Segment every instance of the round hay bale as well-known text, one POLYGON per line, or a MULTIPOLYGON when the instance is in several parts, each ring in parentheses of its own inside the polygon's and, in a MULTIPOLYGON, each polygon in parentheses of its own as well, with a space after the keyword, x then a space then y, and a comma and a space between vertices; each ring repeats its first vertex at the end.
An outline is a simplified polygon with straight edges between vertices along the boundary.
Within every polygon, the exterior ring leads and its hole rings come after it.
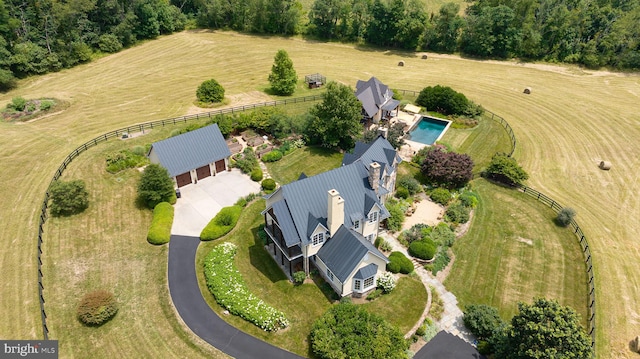
POLYGON ((405 64, 405 62, 403 61, 399 61, 398 64, 398 66, 403 67, 405 64))
POLYGON ((631 349, 635 352, 640 352, 640 336, 636 336, 632 341, 631 345, 631 349))
POLYGON ((427 54, 423 54, 421 58, 424 60, 428 59, 428 55, 427 54))
POLYGON ((607 161, 601 161, 599 165, 599 168, 603 170, 610 170, 611 168, 611 163, 607 161))
POLYGON ((526 94, 531 94, 531 88, 528 87, 524 89, 523 93, 526 94))

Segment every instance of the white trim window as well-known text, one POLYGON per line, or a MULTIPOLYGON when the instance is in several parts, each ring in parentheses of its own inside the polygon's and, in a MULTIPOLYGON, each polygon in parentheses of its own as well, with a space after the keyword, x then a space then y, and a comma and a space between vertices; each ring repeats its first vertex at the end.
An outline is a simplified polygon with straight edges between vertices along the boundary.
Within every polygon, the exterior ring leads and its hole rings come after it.
POLYGON ((360 228, 360 220, 356 220, 354 224, 354 229, 357 230, 360 228))
POLYGON ((354 279, 354 290, 360 292, 362 289, 362 283, 361 279, 354 279))
POLYGON ((334 276, 332 272, 327 268, 327 277, 332 281, 334 280, 334 276))
POLYGON ((371 276, 373 277, 366 278, 364 281, 364 290, 368 290, 374 286, 375 284, 375 276, 371 276))
POLYGON ((378 213, 377 211, 373 211, 371 212, 370 212, 368 217, 369 223, 372 223, 377 222, 378 218, 378 213))
POLYGON ((354 279, 354 291, 362 293, 374 288, 375 286, 375 276, 374 276, 364 279, 354 279))
POLYGON ((312 239, 313 246, 316 246, 323 243, 324 241, 324 233, 322 232, 315 234, 312 239))

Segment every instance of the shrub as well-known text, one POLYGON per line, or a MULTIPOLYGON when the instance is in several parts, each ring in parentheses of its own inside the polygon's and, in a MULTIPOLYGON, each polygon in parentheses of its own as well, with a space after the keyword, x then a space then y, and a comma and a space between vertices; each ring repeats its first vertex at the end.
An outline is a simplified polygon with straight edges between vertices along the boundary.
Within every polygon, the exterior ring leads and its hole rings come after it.
POLYGON ((378 288, 380 288, 384 293, 388 293, 392 291, 395 287, 397 283, 397 281, 395 277, 392 273, 388 272, 384 272, 381 276, 377 278, 377 282, 376 283, 378 288))
POLYGON ((175 203, 175 193, 173 181, 169 175, 168 171, 163 167, 157 164, 151 164, 145 167, 138 185, 138 196, 141 201, 146 204, 149 208, 153 209, 158 203, 163 202, 175 203))
POLYGON ((477 349, 480 354, 485 355, 485 356, 493 353, 494 351, 493 344, 488 341, 483 340, 479 340, 477 345, 477 349))
POLYGON ((427 342, 429 342, 432 338, 436 336, 439 331, 439 329, 436 325, 430 318, 426 318, 424 322, 425 330, 425 334, 423 335, 423 339, 427 342))
POLYGON ((90 326, 99 326, 105 323, 115 316, 118 310, 118 305, 112 293, 104 290, 98 290, 86 294, 81 300, 77 308, 77 318, 83 323, 90 326))
POLYGON ((407 189, 410 195, 414 195, 417 193, 421 192, 422 188, 420 184, 415 178, 407 176, 404 176, 397 182, 399 187, 403 187, 407 189))
POLYGON ((431 232, 431 228, 427 225, 423 223, 419 223, 412 226, 409 230, 405 230, 400 236, 404 242, 405 241, 407 246, 413 242, 427 238, 431 232))
POLYGON ((474 163, 470 156, 466 154, 460 154, 453 152, 447 152, 441 148, 436 147, 428 151, 421 165, 421 172, 431 183, 450 188, 457 188, 464 187, 473 177, 473 169, 474 163))
POLYGON ((470 208, 474 208, 477 206, 478 200, 478 199, 475 193, 468 191, 464 191, 458 198, 461 204, 466 207, 470 208))
POLYGON ((455 233, 451 229, 446 223, 441 223, 434 227, 430 234, 431 239, 437 244, 447 247, 452 246, 455 240, 455 233))
POLYGON ((288 326, 289 322, 283 313, 268 305, 249 291, 243 279, 234 263, 234 259, 237 249, 236 245, 227 242, 214 247, 206 257, 204 263, 205 280, 208 288, 219 304, 230 312, 256 325, 266 331, 275 331, 288 326))
POLYGON ((113 34, 104 34, 99 37, 98 42, 98 48, 102 51, 108 53, 114 53, 120 51, 123 47, 117 36, 113 34))
POLYGON ((435 111, 447 115, 463 115, 474 116, 482 114, 483 110, 482 108, 466 98, 462 93, 457 92, 450 87, 437 85, 433 87, 430 86, 423 89, 416 100, 416 104, 425 107, 430 111, 435 111))
POLYGON ((382 296, 383 292, 383 290, 378 288, 369 293, 366 298, 367 300, 371 301, 376 299, 382 296))
POLYGON ((480 340, 486 340, 492 337, 495 332, 505 324, 498 314, 498 310, 494 307, 482 304, 472 304, 467 306, 464 312, 463 320, 466 327, 480 340))
POLYGON ((248 203, 246 199, 247 198, 239 198, 234 205, 237 206, 242 207, 246 207, 247 203, 248 203))
POLYGON ((445 215, 446 220, 450 222, 459 224, 466 223, 469 219, 469 209, 458 203, 452 205, 446 210, 445 215))
POLYGON ((402 228, 402 224, 405 219, 404 211, 400 207, 399 205, 395 205, 389 204, 387 208, 390 214, 390 216, 387 220, 386 224, 388 229, 392 231, 398 231, 402 228))
POLYGON ((15 77, 11 71, 9 70, 4 69, 0 68, 0 92, 4 92, 12 89, 16 87, 17 85, 17 81, 15 77))
POLYGON ((25 107, 27 103, 27 100, 20 96, 16 96, 18 97, 13 97, 11 103, 7 104, 7 108, 9 108, 19 112, 24 111, 25 107))
POLYGON ((434 202, 441 204, 445 206, 449 203, 452 197, 450 191, 444 188, 439 187, 435 189, 431 192, 430 197, 434 202))
POLYGON ((423 324, 416 329, 415 334, 416 335, 420 337, 424 336, 426 333, 426 326, 427 325, 423 324))
POLYGON ((441 248, 437 253, 433 262, 430 270, 431 272, 434 276, 440 271, 444 269, 449 264, 450 260, 449 253, 448 255, 448 250, 445 248, 441 248))
POLYGON ((413 264, 404 254, 400 252, 395 251, 390 254, 388 258, 390 262, 387 265, 387 270, 393 273, 397 273, 408 274, 413 272, 414 268, 413 264))
POLYGON ((225 91, 223 87, 214 79, 210 79, 203 82, 198 88, 196 93, 197 97, 200 102, 209 103, 221 102, 224 98, 225 91))
POLYGON ((271 178, 266 178, 268 179, 264 179, 261 183, 262 188, 267 191, 272 191, 276 188, 276 184, 275 180, 271 178))
POLYGON ((432 240, 428 239, 426 240, 415 241, 410 244, 408 250, 410 255, 425 260, 430 260, 434 257, 437 248, 435 244, 432 240))
POLYGON ((263 173, 261 169, 258 166, 251 171, 250 176, 251 180, 258 182, 262 181, 263 177, 263 173))
POLYGON ((134 153, 133 150, 122 150, 118 152, 107 155, 106 161, 107 165, 106 171, 113 174, 129 168, 137 168, 149 163, 148 159, 145 155, 144 147, 140 146, 135 146, 139 149, 135 149, 138 153, 134 153), (138 154, 141 149, 142 154, 138 154))
POLYGON ((401 187, 400 186, 396 188, 395 197, 403 199, 407 199, 409 196, 409 192, 407 188, 401 187))
POLYGON ((378 238, 377 236, 374 242, 374 246, 379 249, 381 244, 384 239, 382 237, 378 236, 378 238))
POLYGON ((36 104, 33 102, 28 102, 25 108, 26 112, 34 112, 36 109, 36 104))
POLYGON ((392 250, 392 246, 391 245, 388 241, 384 240, 383 240, 381 244, 379 249, 385 252, 388 252, 392 250))
POLYGON ((259 168, 258 160, 252 148, 246 147, 242 154, 237 154, 234 158, 236 162, 236 166, 245 174, 250 174, 255 168, 259 168))
POLYGON ((54 101, 48 100, 42 100, 40 103, 40 110, 42 111, 46 111, 50 110, 53 106, 54 105, 54 101))
POLYGON ((574 217, 575 217, 576 213, 574 209, 569 207, 565 207, 560 210, 557 215, 556 219, 556 223, 562 227, 566 227, 570 224, 574 217))
POLYGON ((263 155, 261 159, 264 162, 274 162, 278 161, 283 158, 283 153, 278 150, 273 150, 263 155))
POLYGON ((487 168, 483 173, 488 178, 510 185, 516 185, 521 184, 528 179, 528 174, 520 167, 515 159, 504 154, 497 154, 492 157, 492 160, 487 168))
POLYGON ((66 216, 82 212, 89 206, 88 195, 84 181, 80 180, 66 181, 56 180, 51 186, 49 194, 51 199, 50 209, 52 216, 66 216))
POLYGON ((148 232, 147 239, 149 243, 157 245, 168 243, 170 241, 171 231, 174 215, 174 209, 172 205, 167 202, 161 202, 154 208, 152 221, 148 232))
POLYGON ((316 357, 325 359, 334 358, 356 358, 379 359, 395 358, 396 359, 407 358, 406 353, 408 345, 401 332, 378 315, 367 311, 364 307, 353 304, 342 303, 331 307, 327 312, 314 322, 310 335, 311 348, 316 357))
POLYGON ((298 271, 294 273, 293 274, 293 282, 298 285, 302 284, 305 280, 306 279, 306 275, 304 271, 298 271))
POLYGON ((217 239, 229 233, 236 225, 242 211, 242 207, 234 205, 235 206, 223 207, 202 231, 200 235, 201 240, 206 241, 217 239))

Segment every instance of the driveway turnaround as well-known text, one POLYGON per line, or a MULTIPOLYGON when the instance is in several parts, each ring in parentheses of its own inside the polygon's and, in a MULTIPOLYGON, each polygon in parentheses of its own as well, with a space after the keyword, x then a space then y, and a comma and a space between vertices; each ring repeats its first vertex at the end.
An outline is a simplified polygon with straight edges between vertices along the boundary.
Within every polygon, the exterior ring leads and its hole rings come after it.
POLYGON ((233 357, 245 359, 283 358, 302 358, 294 354, 269 344, 243 332, 223 321, 208 305, 205 301, 198 286, 195 267, 196 251, 200 242, 199 237, 172 235, 169 246, 168 269, 168 284, 171 298, 178 313, 187 326, 198 336, 216 348, 233 357))
POLYGON ((180 235, 199 237, 202 230, 217 213, 224 207, 233 205, 240 198, 260 191, 260 184, 251 180, 238 169, 233 169, 232 171, 219 173, 215 176, 210 176, 195 183, 180 188, 181 196, 175 205, 174 220, 171 234, 180 235))

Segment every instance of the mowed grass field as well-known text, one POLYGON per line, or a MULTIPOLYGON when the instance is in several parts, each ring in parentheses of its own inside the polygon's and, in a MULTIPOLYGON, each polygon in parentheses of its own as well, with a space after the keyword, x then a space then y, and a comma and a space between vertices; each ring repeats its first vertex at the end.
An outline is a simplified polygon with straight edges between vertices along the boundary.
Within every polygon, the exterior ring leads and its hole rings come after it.
MULTIPOLYGON (((392 87, 420 90, 423 86, 439 84, 450 86, 509 121, 519 141, 515 156, 531 176, 528 184, 578 212, 577 218, 590 242, 596 268, 598 356, 605 358, 633 357, 627 343, 640 333, 640 314, 637 309, 640 298, 640 252, 635 244, 640 235, 640 167, 640 76, 583 71, 577 68, 462 59, 430 53, 428 61, 410 54, 385 51, 363 51, 348 45, 279 38, 255 37, 227 32, 185 32, 162 38, 76 68, 21 81, 19 89, 0 95, 0 107, 19 95, 28 98, 51 96, 70 101, 70 106, 65 112, 25 124, 0 123, 0 240, 3 245, 0 254, 2 300, 0 304, 0 338, 40 338, 42 334, 37 294, 36 257, 37 218, 41 200, 52 175, 65 156, 80 144, 100 134, 122 126, 194 112, 195 89, 204 80, 215 77, 225 88, 232 105, 262 101, 269 97, 263 93, 275 52, 280 48, 288 50, 300 77, 319 71, 329 79, 354 86, 357 80, 375 76, 392 87), (613 162, 611 171, 601 171, 596 167, 601 159, 613 162), (532 95, 522 95, 523 87, 532 87, 532 95), (399 60, 405 60, 405 67, 396 67, 399 60)), ((144 298, 157 306, 152 317, 140 318, 132 311, 122 311, 122 320, 145 324, 145 329, 113 332, 101 338, 103 350, 93 350, 92 340, 68 338, 67 349, 60 357, 111 356, 118 354, 165 357, 206 356, 199 342, 169 338, 183 331, 158 299, 144 298), (177 349, 168 350, 163 341, 170 341, 177 349)), ((101 219, 111 221, 130 220, 143 228, 114 231, 99 237, 99 247, 78 248, 77 239, 45 236, 45 293, 48 311, 60 306, 75 308, 71 298, 55 298, 53 286, 65 286, 78 280, 70 277, 54 284, 51 272, 56 263, 73 262, 79 252, 101 251, 100 263, 88 263, 89 267, 130 266, 128 262, 108 262, 112 253, 124 253, 123 241, 145 242, 145 218, 123 218, 115 212, 104 212, 101 219)), ((140 276, 155 276, 166 272, 166 254, 163 249, 138 247, 134 253, 140 258, 140 276)), ((49 312, 52 339, 64 337, 65 326, 49 312)), ((156 276, 147 290, 158 296, 166 292, 166 283, 156 276)), ((114 286, 129 286, 124 276, 105 283, 114 286)), ((52 220, 45 230, 55 228, 52 220)))

